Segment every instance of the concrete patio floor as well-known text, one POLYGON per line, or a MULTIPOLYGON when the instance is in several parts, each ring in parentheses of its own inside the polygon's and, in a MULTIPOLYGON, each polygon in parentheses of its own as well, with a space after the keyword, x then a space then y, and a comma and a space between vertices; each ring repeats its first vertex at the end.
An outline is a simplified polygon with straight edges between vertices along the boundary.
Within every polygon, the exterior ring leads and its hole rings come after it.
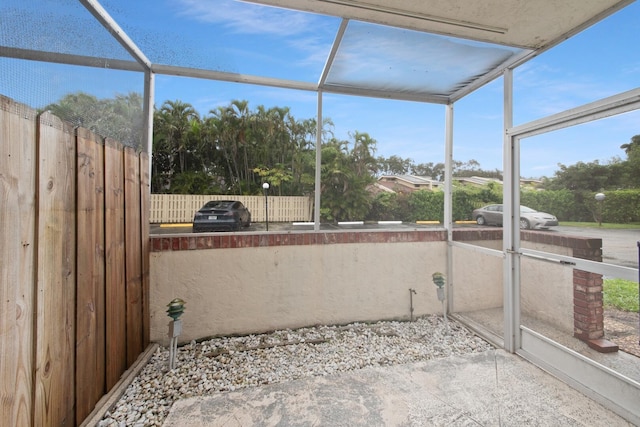
POLYGON ((163 426, 169 427, 234 426, 600 426, 628 426, 632 425, 611 411, 518 356, 497 349, 481 353, 410 364, 364 369, 336 375, 310 378, 223 393, 213 396, 185 399, 175 402, 163 426))

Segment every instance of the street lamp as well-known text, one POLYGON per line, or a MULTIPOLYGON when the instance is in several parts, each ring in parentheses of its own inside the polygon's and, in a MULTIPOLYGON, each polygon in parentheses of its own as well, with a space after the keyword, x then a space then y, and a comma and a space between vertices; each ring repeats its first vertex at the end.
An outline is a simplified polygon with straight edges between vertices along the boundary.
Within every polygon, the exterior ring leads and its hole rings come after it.
POLYGON ((270 186, 269 183, 266 182, 262 184, 262 188, 264 189, 265 199, 265 210, 266 226, 266 230, 267 232, 269 228, 268 217, 268 190, 270 186))
POLYGON ((596 201, 598 202, 597 209, 597 214, 599 226, 603 225, 602 224, 603 206, 603 202, 605 198, 605 194, 601 193, 597 193, 595 196, 596 201))

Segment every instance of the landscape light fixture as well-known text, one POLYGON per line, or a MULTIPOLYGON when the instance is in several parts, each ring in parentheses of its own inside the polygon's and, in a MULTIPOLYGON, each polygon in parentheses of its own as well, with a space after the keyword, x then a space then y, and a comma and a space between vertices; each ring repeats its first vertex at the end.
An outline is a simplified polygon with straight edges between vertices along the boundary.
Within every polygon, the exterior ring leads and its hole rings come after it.
POLYGON ((169 353, 169 369, 172 370, 175 368, 178 338, 182 331, 182 322, 180 319, 185 310, 185 301, 180 298, 175 298, 168 304, 167 315, 173 319, 169 324, 169 331, 168 335, 170 339, 169 353))
POLYGON ((439 272, 435 272, 432 276, 433 282, 437 289, 437 296, 438 300, 442 303, 443 309, 443 317, 448 331, 448 325, 447 314, 445 304, 445 290, 446 280, 445 275, 439 272))
POLYGON ((596 193, 595 198, 598 203, 596 208, 597 212, 597 218, 599 226, 602 226, 603 205, 605 198, 606 197, 604 193, 596 193))

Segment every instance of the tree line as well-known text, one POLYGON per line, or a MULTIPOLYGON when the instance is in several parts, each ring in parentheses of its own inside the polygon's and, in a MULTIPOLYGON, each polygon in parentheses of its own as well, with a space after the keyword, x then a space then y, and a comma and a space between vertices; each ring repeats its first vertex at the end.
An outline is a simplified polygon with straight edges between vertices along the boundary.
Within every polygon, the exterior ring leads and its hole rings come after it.
MULTIPOLYGON (((296 119, 288 107, 258 107, 251 109, 247 100, 235 100, 225 106, 219 106, 202 115, 188 102, 166 100, 154 113, 152 168, 151 186, 154 193, 200 194, 261 194, 263 181, 269 183, 275 195, 311 195, 315 192, 316 118, 296 119)), ((328 221, 362 219, 412 219, 412 209, 427 209, 424 200, 438 196, 423 195, 412 201, 406 196, 372 195, 368 188, 381 175, 409 175, 426 176, 439 181, 444 181, 444 162, 415 163, 411 158, 376 156, 377 141, 365 132, 353 131, 346 141, 335 137, 332 119, 325 119, 322 124, 321 141, 321 218, 328 221)), ((133 93, 100 100, 94 96, 80 92, 67 95, 59 101, 44 108, 77 126, 81 126, 145 151, 142 139, 143 114, 141 94, 133 93)), ((620 147, 626 153, 627 159, 615 158, 605 164, 597 161, 572 165, 559 164, 554 177, 542 179, 541 188, 550 191, 568 190, 578 197, 583 193, 616 189, 640 188, 640 134, 620 147)), ((453 174, 458 177, 477 176, 502 179, 502 172, 498 170, 483 170, 476 160, 453 162, 453 174)), ((482 191, 461 190, 459 216, 463 217, 470 206, 495 201, 495 188, 482 191)))
POLYGON ((598 160, 590 162, 579 162, 573 165, 558 164, 558 169, 552 178, 544 178, 542 187, 549 190, 559 190, 564 189, 578 191, 599 191, 621 189, 640 189, 640 134, 632 136, 629 142, 621 145, 620 149, 624 151, 626 159, 616 157, 606 162, 602 163, 598 160))

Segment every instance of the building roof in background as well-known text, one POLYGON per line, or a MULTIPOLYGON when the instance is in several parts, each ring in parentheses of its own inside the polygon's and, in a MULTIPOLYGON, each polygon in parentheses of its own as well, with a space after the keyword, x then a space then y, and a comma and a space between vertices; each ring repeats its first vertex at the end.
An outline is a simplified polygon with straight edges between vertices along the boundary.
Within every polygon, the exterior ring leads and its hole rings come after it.
POLYGON ((475 185, 479 186, 483 186, 488 184, 492 182, 502 185, 503 181, 493 178, 480 177, 476 176, 469 177, 453 177, 453 180, 463 183, 475 185))

